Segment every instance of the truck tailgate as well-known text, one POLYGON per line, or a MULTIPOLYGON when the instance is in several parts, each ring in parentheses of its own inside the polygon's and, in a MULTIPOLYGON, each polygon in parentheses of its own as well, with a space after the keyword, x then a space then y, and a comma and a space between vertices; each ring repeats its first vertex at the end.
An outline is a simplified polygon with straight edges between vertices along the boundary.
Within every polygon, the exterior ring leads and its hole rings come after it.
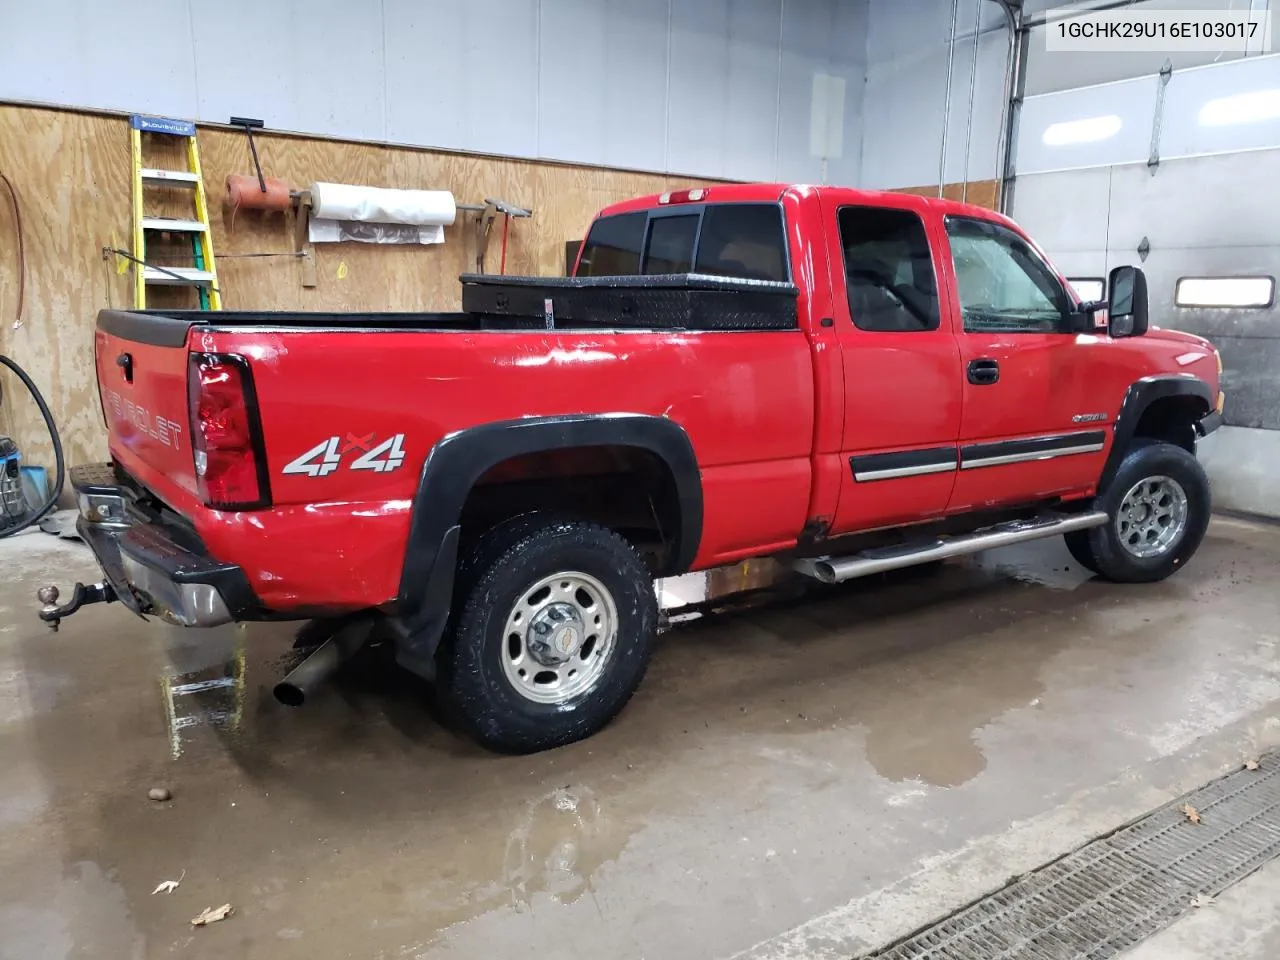
POLYGON ((188 321, 146 314, 104 311, 99 314, 95 342, 96 369, 112 457, 126 470, 180 512, 198 502, 187 407, 187 336, 192 324, 188 321))

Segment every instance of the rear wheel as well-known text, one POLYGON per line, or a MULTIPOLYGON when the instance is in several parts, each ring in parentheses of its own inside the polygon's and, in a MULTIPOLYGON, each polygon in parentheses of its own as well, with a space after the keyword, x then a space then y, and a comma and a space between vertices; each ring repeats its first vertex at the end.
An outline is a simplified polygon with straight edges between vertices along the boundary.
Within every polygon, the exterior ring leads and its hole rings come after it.
POLYGON ((1107 490, 1098 498, 1097 506, 1108 514, 1108 524, 1086 531, 1089 556, 1100 576, 1119 582, 1150 582, 1164 579, 1186 564, 1202 542, 1209 522, 1211 503, 1207 477, 1192 453, 1170 443, 1148 442, 1137 445, 1126 455, 1107 490))
POLYGON ((649 570, 636 550, 617 534, 596 524, 531 517, 497 530, 477 544, 464 568, 460 613, 454 630, 441 651, 439 683, 456 717, 477 740, 498 751, 526 753, 566 744, 596 733, 620 711, 640 683, 650 655, 657 625, 657 606, 649 570))

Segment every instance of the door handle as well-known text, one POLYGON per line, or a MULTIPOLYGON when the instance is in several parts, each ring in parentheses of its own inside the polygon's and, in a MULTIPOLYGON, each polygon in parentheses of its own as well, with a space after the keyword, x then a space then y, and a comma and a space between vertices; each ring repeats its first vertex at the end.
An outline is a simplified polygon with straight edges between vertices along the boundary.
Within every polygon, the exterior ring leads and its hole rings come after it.
POLYGON ((968 382, 975 385, 990 385, 998 382, 1000 374, 999 364, 996 360, 984 358, 971 360, 967 366, 968 382))

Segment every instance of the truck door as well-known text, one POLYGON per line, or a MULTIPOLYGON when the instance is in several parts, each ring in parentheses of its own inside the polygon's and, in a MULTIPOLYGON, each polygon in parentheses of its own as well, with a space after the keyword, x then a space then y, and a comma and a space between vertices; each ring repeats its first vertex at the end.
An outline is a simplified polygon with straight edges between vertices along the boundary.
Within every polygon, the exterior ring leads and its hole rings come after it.
POLYGON ((1104 365, 1105 337, 1075 332, 1071 314, 1075 306, 1055 272, 1026 239, 1006 226, 986 219, 946 216, 945 231, 950 250, 946 265, 956 297, 947 299, 960 314, 957 337, 962 363, 963 413, 959 435, 960 466, 949 510, 958 511, 1089 493, 1101 472, 1109 435, 1106 420, 1111 401, 1093 395, 1089 374, 1104 365))
POLYGON ((856 194, 830 191, 822 193, 835 326, 842 352, 845 405, 842 451, 846 462, 831 532, 836 534, 926 519, 943 514, 949 502, 957 468, 957 439, 961 415, 960 357, 949 320, 939 312, 937 242, 926 227, 923 201, 906 195, 871 205, 856 194))

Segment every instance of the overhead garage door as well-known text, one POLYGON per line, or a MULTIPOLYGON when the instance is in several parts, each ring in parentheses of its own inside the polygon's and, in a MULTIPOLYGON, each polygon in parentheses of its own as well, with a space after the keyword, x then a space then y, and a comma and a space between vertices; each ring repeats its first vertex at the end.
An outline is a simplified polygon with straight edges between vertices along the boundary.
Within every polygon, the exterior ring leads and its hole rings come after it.
MULTIPOLYGON (((1276 304, 1275 280, 1280 272, 1280 55, 1247 55, 1178 68, 1171 57, 1164 71, 1082 87, 1029 94, 1018 113, 1012 215, 1038 239, 1086 297, 1094 295, 1111 267, 1138 264, 1148 275, 1153 323, 1205 335, 1219 348, 1223 359, 1227 426, 1204 442, 1201 452, 1220 507, 1280 517, 1280 309, 1276 304)), ((1042 40, 1033 32, 1028 51, 1027 86, 1062 81, 1042 40)))

